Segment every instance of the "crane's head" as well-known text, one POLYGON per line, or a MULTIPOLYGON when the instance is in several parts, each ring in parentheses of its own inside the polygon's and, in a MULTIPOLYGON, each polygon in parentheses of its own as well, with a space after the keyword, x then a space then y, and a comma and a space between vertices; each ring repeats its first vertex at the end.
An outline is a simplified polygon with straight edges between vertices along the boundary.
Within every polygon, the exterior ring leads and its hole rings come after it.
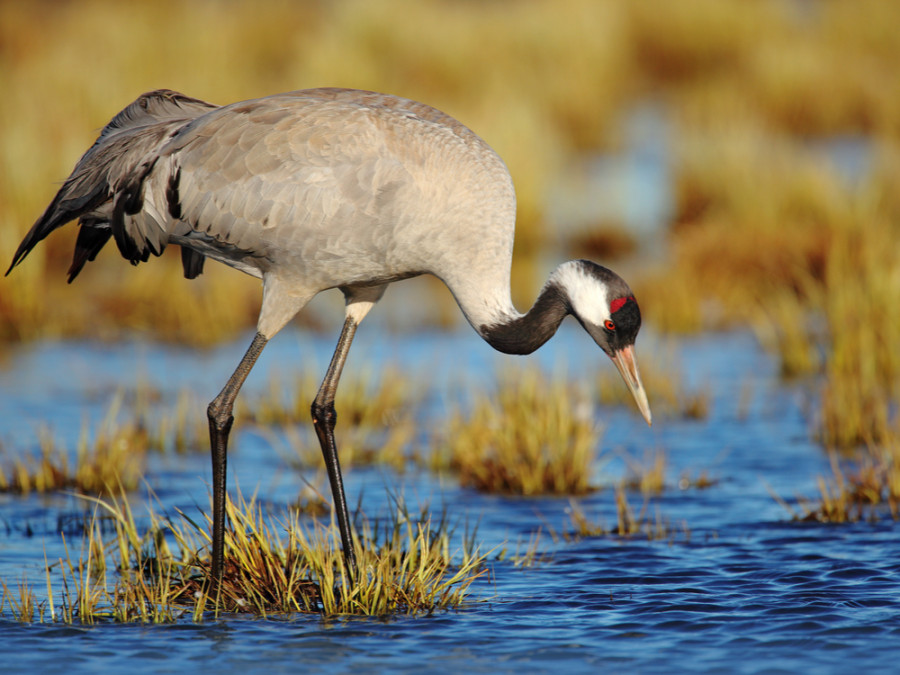
POLYGON ((558 269, 560 285, 564 287, 568 299, 569 309, 602 350, 611 358, 632 394, 639 409, 647 423, 651 424, 651 412, 635 358, 634 344, 641 325, 641 313, 634 295, 623 279, 608 269, 588 260, 576 260, 565 264, 558 269))

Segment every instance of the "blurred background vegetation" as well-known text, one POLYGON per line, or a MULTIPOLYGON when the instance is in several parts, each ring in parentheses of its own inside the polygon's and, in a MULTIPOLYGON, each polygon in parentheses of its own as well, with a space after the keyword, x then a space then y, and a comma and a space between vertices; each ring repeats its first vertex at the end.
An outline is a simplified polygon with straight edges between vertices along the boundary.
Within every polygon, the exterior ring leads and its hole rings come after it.
MULTIPOLYGON (((219 104, 295 89, 336 85, 379 90, 423 101, 454 115, 488 141, 508 163, 519 198, 513 297, 522 309, 531 303, 548 271, 566 255, 592 257, 622 272, 635 287, 648 324, 661 333, 750 326, 778 356, 785 377, 814 376, 824 383, 816 431, 829 446, 896 443, 896 405, 900 367, 900 93, 898 83, 900 3, 877 0, 639 0, 406 0, 122 2, 118 0, 0 2, 0 260, 6 260, 105 122, 142 92, 164 86, 219 104)), ((76 228, 53 236, 0 285, 0 338, 6 342, 77 336, 111 339, 133 332, 202 347, 254 326, 259 300, 258 281, 212 264, 196 282, 183 280, 175 246, 158 261, 131 270, 110 245, 70 289, 64 280, 76 228)), ((457 321, 448 292, 426 283, 444 309, 428 321, 457 321)))

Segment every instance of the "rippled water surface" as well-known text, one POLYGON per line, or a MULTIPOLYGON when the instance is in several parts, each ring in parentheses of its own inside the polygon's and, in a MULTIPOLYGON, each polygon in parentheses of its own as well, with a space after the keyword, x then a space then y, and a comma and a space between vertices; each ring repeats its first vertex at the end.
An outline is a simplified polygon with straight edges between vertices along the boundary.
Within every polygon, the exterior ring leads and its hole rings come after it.
MULTIPOLYGON (((412 618, 324 620, 306 616, 280 620, 229 618, 198 625, 188 621, 166 626, 108 625, 81 627, 18 624, 7 611, 0 619, 1 669, 10 672, 179 672, 192 667, 218 672, 673 672, 814 672, 893 671, 900 656, 900 544, 892 521, 837 526, 794 522, 773 496, 816 495, 816 476, 830 474, 827 456, 809 440, 808 391, 779 383, 773 364, 748 335, 728 333, 664 346, 642 335, 639 355, 674 364, 687 389, 709 392, 710 415, 699 422, 659 416, 650 430, 631 408, 597 408, 605 429, 594 484, 609 488, 627 471, 624 458, 662 449, 668 456, 668 489, 652 503, 674 532, 667 540, 588 538, 570 542, 541 538, 547 561, 526 569, 494 561, 491 579, 476 586, 471 606, 459 611, 412 618), (718 481, 708 489, 678 489, 679 477, 705 472, 718 481)), ((204 402, 216 393, 244 350, 243 341, 204 354, 148 345, 45 344, 8 353, 0 377, 0 461, 36 444, 38 426, 48 423, 56 437, 73 449, 85 420, 96 423, 107 410, 112 391, 142 381, 162 390, 164 401, 188 387, 204 402)), ((569 499, 515 499, 478 494, 426 473, 351 467, 344 475, 352 503, 362 493, 365 512, 374 517, 388 510, 390 487, 414 505, 446 506, 453 517, 479 525, 478 540, 485 547, 527 540, 538 527, 565 528, 569 499)), ((473 384, 489 384, 498 367, 521 367, 526 361, 497 355, 469 333, 396 336, 363 327, 347 368, 392 363, 432 386, 418 413, 422 426, 432 425, 473 384)), ((59 532, 84 506, 68 496, 0 497, 0 578, 15 584, 25 572, 40 596, 44 550, 51 560, 62 554, 59 532)), ((248 493, 255 489, 277 508, 296 498, 302 480, 262 435, 246 427, 237 432, 228 480, 248 493)), ((208 453, 154 458, 147 479, 165 508, 193 509, 207 500, 208 453)), ((270 344, 246 386, 248 396, 266 387, 274 372, 293 373, 314 362, 321 373, 330 354, 332 340, 285 332, 270 344)), ((566 326, 536 357, 545 367, 582 373, 612 367, 581 332, 566 326)), ((613 490, 602 489, 580 501, 589 519, 615 523, 613 490)))

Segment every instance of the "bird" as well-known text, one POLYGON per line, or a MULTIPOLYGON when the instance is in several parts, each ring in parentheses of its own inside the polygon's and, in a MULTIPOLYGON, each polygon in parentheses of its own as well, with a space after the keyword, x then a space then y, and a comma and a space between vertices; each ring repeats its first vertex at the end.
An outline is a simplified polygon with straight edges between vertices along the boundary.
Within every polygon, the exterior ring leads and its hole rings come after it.
POLYGON ((79 227, 67 280, 71 283, 112 237, 122 257, 136 265, 162 253, 168 244, 180 246, 184 276, 190 280, 201 274, 207 257, 262 280, 262 302, 254 337, 230 378, 207 408, 212 464, 212 521, 210 577, 217 584, 223 579, 227 451, 236 397, 265 345, 318 293, 337 287, 345 298, 344 322, 332 358, 310 409, 327 470, 345 563, 352 575, 358 567, 334 431, 336 422, 335 394, 356 329, 392 282, 430 273, 447 285, 468 323, 492 348, 507 354, 529 354, 545 343, 571 314, 616 366, 648 425, 652 417, 633 348, 642 318, 634 293, 619 275, 588 259, 564 262, 552 272, 529 311, 520 313, 511 301, 510 278, 517 202, 510 173, 501 158, 486 142, 456 119, 426 104, 388 94, 340 88, 317 88, 277 94, 220 106, 167 89, 145 92, 110 120, 23 239, 13 257, 7 275, 50 233, 77 218, 79 227))

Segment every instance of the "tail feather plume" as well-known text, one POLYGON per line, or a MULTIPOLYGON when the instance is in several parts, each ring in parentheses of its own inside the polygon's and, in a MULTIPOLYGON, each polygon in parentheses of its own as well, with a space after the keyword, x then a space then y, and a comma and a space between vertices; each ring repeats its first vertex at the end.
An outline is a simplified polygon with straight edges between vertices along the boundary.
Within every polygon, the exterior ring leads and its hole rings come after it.
MULTIPOLYGON (((137 213, 141 207, 143 181, 155 161, 160 147, 184 125, 218 106, 168 90, 156 90, 142 95, 120 112, 104 127, 96 141, 81 158, 48 207, 24 237, 14 255, 6 274, 24 260, 34 247, 55 230, 73 220, 79 219, 80 228, 68 276, 69 283, 77 276, 86 263, 93 260, 110 238, 114 237, 122 255, 133 262, 146 261, 151 253, 159 256, 165 244, 157 236, 139 246, 125 229, 125 216, 137 213)), ((196 261, 197 254, 188 256, 184 264, 186 277, 192 278, 202 271, 202 260, 196 261)))

